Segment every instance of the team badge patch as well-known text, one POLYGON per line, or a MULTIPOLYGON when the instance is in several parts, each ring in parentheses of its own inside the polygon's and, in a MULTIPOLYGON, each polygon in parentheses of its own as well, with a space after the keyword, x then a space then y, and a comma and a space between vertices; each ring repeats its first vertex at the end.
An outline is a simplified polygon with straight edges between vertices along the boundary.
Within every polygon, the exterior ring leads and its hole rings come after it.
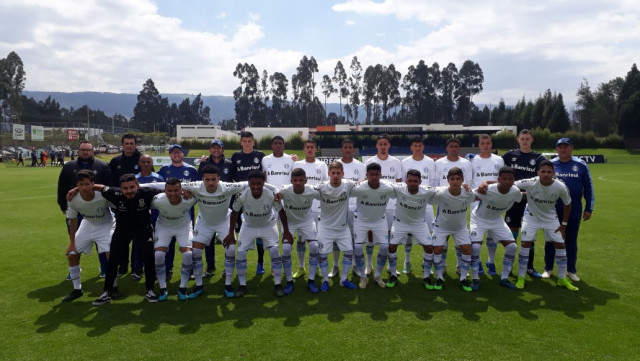
POLYGON ((257 164, 260 163, 260 159, 259 161, 258 157, 254 157, 254 158, 253 162, 257 164))
POLYGON ((145 203, 144 199, 140 199, 139 202, 138 206, 139 208, 143 208, 145 207, 145 203))
POLYGON ((359 170, 357 169, 355 169, 354 172, 355 175, 359 175, 359 170))
POLYGON ((575 172, 579 171, 578 170, 578 169, 577 165, 573 165, 571 169, 575 172))
POLYGON ((263 208, 265 211, 269 209, 271 206, 272 205, 264 205, 263 208))
POLYGON ((321 174, 321 170, 320 169, 316 169, 316 173, 319 174, 321 174))
POLYGON ((531 164, 532 166, 536 164, 535 159, 531 159, 529 162, 530 166, 531 164))
POLYGON ((189 175, 189 171, 188 170, 184 170, 183 173, 184 176, 188 176, 189 175))
POLYGON ((395 167, 391 166, 393 167, 390 167, 390 171, 393 172, 395 172, 395 167))

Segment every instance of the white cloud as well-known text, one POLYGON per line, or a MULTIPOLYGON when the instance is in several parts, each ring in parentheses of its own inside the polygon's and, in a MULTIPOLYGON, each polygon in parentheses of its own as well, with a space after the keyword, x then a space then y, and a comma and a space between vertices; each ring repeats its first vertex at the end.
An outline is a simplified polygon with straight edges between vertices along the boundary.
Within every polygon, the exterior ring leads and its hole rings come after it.
POLYGON ((346 20, 345 23, 345 25, 349 26, 353 26, 357 24, 356 23, 354 20, 346 20))

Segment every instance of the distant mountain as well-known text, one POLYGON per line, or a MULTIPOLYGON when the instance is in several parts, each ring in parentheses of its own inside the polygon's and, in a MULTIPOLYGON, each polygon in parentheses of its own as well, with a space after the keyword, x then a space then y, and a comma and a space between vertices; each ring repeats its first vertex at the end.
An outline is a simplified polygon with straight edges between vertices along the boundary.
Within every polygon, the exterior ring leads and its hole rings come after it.
MULTIPOLYGON (((77 108, 87 105, 91 108, 101 110, 108 115, 120 114, 129 118, 133 116, 133 111, 137 101, 137 94, 98 92, 74 92, 70 93, 60 92, 32 91, 23 91, 23 95, 34 98, 37 101, 43 101, 49 96, 56 100, 62 107, 69 109, 70 107, 77 108)), ((211 120, 214 125, 225 119, 230 119, 235 117, 235 101, 232 96, 202 96, 204 105, 211 107, 211 120)), ((197 96, 192 94, 160 94, 164 97, 167 97, 170 103, 180 104, 187 96, 192 100, 197 96)), ((340 105, 337 103, 327 103, 327 111, 340 114, 340 105)))

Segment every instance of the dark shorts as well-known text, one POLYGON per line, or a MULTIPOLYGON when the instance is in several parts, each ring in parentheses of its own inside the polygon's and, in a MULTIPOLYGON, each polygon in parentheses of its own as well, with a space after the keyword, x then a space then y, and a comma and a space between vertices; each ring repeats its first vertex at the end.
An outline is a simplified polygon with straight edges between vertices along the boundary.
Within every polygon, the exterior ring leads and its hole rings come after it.
POLYGON ((514 203, 512 207, 505 213, 505 221, 510 228, 521 228, 522 222, 522 217, 527 204, 526 200, 522 200, 522 201, 518 203, 514 203))

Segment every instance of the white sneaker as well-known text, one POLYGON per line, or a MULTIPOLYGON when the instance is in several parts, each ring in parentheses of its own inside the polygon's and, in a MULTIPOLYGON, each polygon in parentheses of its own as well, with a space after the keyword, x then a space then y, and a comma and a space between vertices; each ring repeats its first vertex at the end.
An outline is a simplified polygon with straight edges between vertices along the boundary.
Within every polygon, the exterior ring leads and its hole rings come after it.
POLYGON ((359 288, 364 289, 367 287, 368 281, 367 277, 362 277, 361 279, 360 277, 359 288))
POLYGON ((575 282, 579 282, 581 280, 579 276, 577 274, 569 272, 567 272, 567 275, 571 281, 575 282))
POLYGON ((328 275, 329 278, 333 278, 339 275, 339 269, 336 267, 334 267, 328 275))
POLYGON ((376 276, 378 277, 374 277, 374 280, 377 285, 382 288, 386 288, 386 283, 383 281, 382 280, 380 276, 376 276))
POLYGON ((367 265, 365 271, 365 275, 367 276, 371 275, 371 274, 373 270, 371 265, 367 265))
POLYGON ((545 270, 544 271, 541 276, 543 279, 547 279, 551 278, 552 272, 553 271, 545 270))

